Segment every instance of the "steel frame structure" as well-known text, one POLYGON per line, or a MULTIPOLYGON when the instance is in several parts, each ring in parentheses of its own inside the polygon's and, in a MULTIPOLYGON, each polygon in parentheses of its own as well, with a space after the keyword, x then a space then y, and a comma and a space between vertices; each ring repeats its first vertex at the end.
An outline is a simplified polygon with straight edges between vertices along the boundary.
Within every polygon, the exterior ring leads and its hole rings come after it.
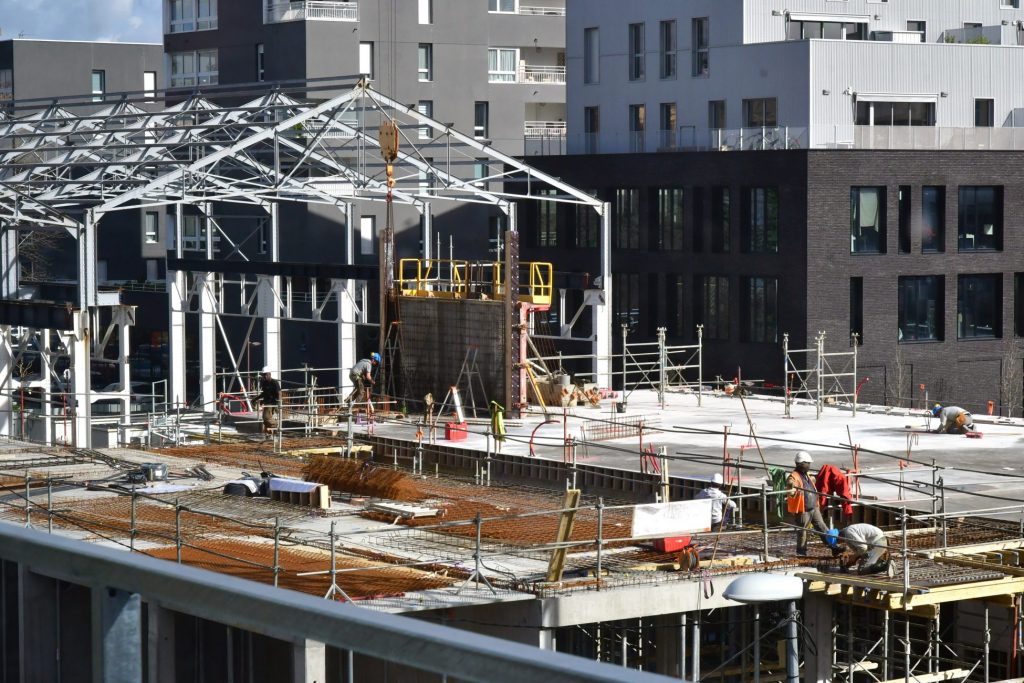
MULTIPOLYGON (((213 411, 217 398, 216 363, 217 332, 227 341, 222 316, 261 317, 264 364, 280 369, 281 323, 285 320, 332 322, 339 328, 339 368, 349 367, 355 360, 355 325, 369 323, 357 304, 358 275, 353 263, 355 211, 362 202, 388 202, 385 163, 380 156, 377 126, 388 119, 398 122, 402 147, 394 166, 393 202, 412 208, 421 215, 423 256, 431 257, 433 202, 477 203, 496 207, 508 217, 509 234, 517 236, 516 202, 524 200, 564 202, 592 207, 602 218, 601 282, 595 299, 593 349, 598 380, 610 385, 611 325, 610 209, 607 204, 373 90, 362 80, 336 97, 314 102, 302 101, 277 90, 265 91, 240 106, 219 105, 197 92, 164 109, 150 100, 122 98, 93 113, 73 113, 70 100, 0 123, 0 303, 26 297, 19 281, 17 235, 28 230, 64 231, 77 241, 78 290, 67 340, 71 364, 73 406, 88 406, 93 399, 90 384, 90 348, 107 335, 94 327, 100 310, 120 307, 119 297, 99 291, 97 279, 97 230, 104 217, 116 212, 171 208, 176 228, 166 270, 169 295, 170 400, 179 404, 186 400, 185 321, 187 312, 199 315, 200 405, 213 411), (307 293, 308 310, 297 311, 285 265, 281 263, 279 207, 282 201, 335 206, 343 218, 347 270, 333 273, 327 291, 307 293), (217 223, 214 205, 245 204, 265 212, 269 220, 268 253, 272 267, 252 275, 248 257, 217 223), (186 209, 201 215, 206 259, 185 263, 182 225, 186 209), (224 236, 233 247, 230 256, 219 259, 214 252, 214 235, 224 236)), ((0 316, 0 388, 10 386, 12 330, 26 323, 0 316)), ((130 391, 127 345, 131 316, 121 311, 116 316, 120 328, 122 399, 127 414, 130 391)), ((74 409, 74 445, 91 445, 90 410, 74 409)), ((0 416, 11 414, 11 393, 0 394, 0 416)), ((238 359, 228 343, 227 354, 238 375, 238 359)), ((0 434, 10 434, 10 421, 0 417, 0 434)))

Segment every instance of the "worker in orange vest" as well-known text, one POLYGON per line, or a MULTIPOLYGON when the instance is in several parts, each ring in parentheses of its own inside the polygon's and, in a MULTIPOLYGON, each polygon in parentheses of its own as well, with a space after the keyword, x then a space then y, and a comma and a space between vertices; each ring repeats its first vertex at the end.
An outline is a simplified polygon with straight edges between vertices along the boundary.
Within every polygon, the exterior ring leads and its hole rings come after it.
MULTIPOLYGON (((826 539, 829 530, 822 517, 818 503, 819 494, 810 475, 810 466, 813 461, 809 453, 805 451, 799 451, 795 457, 795 469, 788 475, 787 511, 794 516, 794 523, 797 527, 797 554, 801 556, 807 555, 807 527, 812 524, 824 544, 829 545, 826 539)), ((836 549, 832 548, 834 554, 836 549)))

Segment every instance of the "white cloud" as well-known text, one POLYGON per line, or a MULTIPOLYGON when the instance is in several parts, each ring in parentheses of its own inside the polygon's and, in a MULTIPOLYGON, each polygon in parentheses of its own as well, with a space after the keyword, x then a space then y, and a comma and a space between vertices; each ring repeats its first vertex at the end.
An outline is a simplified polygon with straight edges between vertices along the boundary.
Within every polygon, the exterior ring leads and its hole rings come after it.
POLYGON ((160 0, 0 0, 0 39, 17 37, 21 34, 28 38, 78 40, 106 40, 126 42, 162 42, 160 0))

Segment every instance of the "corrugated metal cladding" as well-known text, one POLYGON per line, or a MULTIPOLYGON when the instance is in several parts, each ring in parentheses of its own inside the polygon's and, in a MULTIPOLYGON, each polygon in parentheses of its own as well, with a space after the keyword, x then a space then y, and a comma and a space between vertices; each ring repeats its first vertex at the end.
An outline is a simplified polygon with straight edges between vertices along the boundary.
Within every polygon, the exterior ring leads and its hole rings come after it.
MULTIPOLYGON (((503 302, 464 300, 457 301, 437 299, 402 297, 399 301, 399 316, 401 320, 401 360, 394 370, 402 395, 420 398, 431 392, 439 405, 456 381, 468 351, 477 348, 477 365, 487 398, 479 396, 479 384, 474 382, 477 406, 485 409, 487 400, 502 401, 505 394, 505 323, 503 302)), ((468 397, 462 392, 463 404, 468 403, 468 397)))

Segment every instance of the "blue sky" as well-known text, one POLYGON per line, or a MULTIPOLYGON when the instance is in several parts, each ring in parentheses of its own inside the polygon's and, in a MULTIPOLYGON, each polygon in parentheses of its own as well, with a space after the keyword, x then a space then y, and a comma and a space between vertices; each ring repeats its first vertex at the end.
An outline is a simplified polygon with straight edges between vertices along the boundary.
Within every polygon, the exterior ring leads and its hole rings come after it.
POLYGON ((0 0, 0 39, 17 38, 21 33, 27 38, 41 39, 92 40, 127 42, 161 42, 161 0, 0 0))

